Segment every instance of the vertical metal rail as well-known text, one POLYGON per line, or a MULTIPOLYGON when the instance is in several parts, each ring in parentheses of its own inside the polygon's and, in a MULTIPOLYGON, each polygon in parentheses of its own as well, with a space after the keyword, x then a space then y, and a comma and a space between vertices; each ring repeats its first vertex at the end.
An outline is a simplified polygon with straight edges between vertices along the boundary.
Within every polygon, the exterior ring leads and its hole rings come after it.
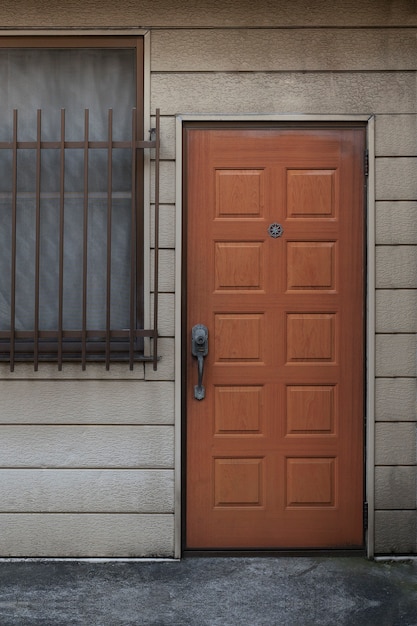
POLYGON ((82 301, 82 370, 86 369, 87 328, 87 272, 88 254, 87 250, 88 242, 88 178, 89 152, 89 111, 87 108, 85 111, 84 138, 84 188, 83 193, 84 197, 83 210, 83 258, 82 301))
MULTIPOLYGON (((67 335, 76 340, 81 339, 81 354, 82 370, 86 369, 89 348, 88 341, 90 337, 102 341, 103 333, 95 334, 87 328, 88 316, 88 249, 89 227, 89 152, 91 148, 106 149, 107 155, 106 308, 104 340, 106 370, 109 370, 111 360, 113 331, 111 325, 112 269, 113 179, 113 151, 115 147, 131 149, 130 278, 128 348, 130 370, 134 367, 138 336, 153 338, 153 350, 150 358, 143 356, 143 360, 151 360, 156 371, 158 358, 159 269, 160 183, 160 110, 156 109, 156 128, 152 130, 153 138, 149 141, 137 141, 138 126, 137 109, 132 110, 131 142, 114 142, 113 111, 109 109, 107 140, 94 142, 89 141, 89 109, 85 110, 83 139, 79 142, 66 142, 66 110, 61 108, 60 141, 42 141, 42 110, 38 109, 36 141, 18 142, 18 110, 13 110, 12 140, 6 147, 12 150, 11 206, 10 313, 9 349, 10 370, 14 371, 19 339, 32 339, 34 367, 36 372, 43 354, 49 350, 48 342, 42 343, 44 338, 57 339, 56 349, 58 369, 62 369, 66 354, 64 323, 65 184, 67 148, 83 149, 83 181, 82 290, 82 330, 71 331, 67 335), (35 202, 34 297, 34 331, 16 329, 17 273, 19 267, 17 254, 18 232, 18 174, 19 152, 21 148, 35 150, 36 161, 35 202), (58 263, 58 300, 57 333, 43 331, 41 327, 42 283, 41 269, 42 239, 42 161, 44 148, 59 150, 60 176, 59 192, 58 263), (137 150, 146 148, 155 149, 154 276, 154 294, 153 329, 139 331, 137 303, 139 267, 137 239, 138 233, 138 161, 137 150)), ((126 330, 114 331, 116 338, 126 338, 126 330)), ((69 346, 68 355, 74 355, 74 346, 69 346)))
POLYGON ((159 191, 160 169, 160 109, 156 109, 156 125, 155 148, 155 203, 154 230, 155 234, 154 261, 154 301, 153 340, 153 370, 157 371, 158 349, 158 303, 159 281, 159 191))
POLYGON ((63 351, 63 285, 64 263, 64 217, 65 195, 65 109, 61 109, 60 136, 60 190, 59 213, 59 282, 58 305, 58 370, 62 371, 63 351))
POLYGON ((37 110, 37 130, 36 153, 36 189, 35 193, 36 197, 35 204, 36 219, 35 234, 35 299, 34 322, 34 370, 38 371, 39 349, 39 304, 40 282, 40 214, 41 182, 41 110, 37 110))
POLYGON ((136 156, 137 114, 136 109, 132 109, 132 163, 131 205, 131 249, 130 286, 130 322, 129 345, 129 360, 130 370, 133 370, 134 362, 135 325, 135 308, 136 286, 136 201, 136 185, 137 181, 136 172, 136 156))
POLYGON ((106 370, 110 370, 110 348, 111 310, 111 265, 112 251, 111 247, 112 241, 112 151, 113 129, 113 112, 111 108, 108 112, 108 128, 107 167, 107 254, 106 298, 106 370))
POLYGON ((13 128, 12 151, 12 219, 11 272, 10 317, 10 371, 14 372, 15 352, 15 313, 16 291, 16 236, 17 214, 17 138, 18 116, 17 110, 13 110, 13 128))

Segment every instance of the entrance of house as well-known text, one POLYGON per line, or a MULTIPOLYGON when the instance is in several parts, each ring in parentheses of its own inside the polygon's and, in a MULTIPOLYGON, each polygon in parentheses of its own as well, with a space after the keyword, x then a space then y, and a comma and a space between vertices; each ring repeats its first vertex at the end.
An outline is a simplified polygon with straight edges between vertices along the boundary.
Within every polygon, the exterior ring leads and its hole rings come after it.
POLYGON ((214 125, 191 122, 184 126, 185 168, 185 216, 187 248, 186 391, 186 549, 252 549, 355 548, 363 546, 364 211, 364 167, 365 127, 357 124, 301 125, 214 125))

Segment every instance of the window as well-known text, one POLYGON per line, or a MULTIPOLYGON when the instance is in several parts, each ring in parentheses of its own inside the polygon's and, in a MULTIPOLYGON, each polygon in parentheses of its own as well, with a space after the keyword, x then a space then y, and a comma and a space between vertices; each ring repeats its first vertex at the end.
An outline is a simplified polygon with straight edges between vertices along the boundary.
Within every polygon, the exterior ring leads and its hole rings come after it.
POLYGON ((107 366, 115 360, 144 360, 143 338, 150 335, 156 343, 156 331, 145 331, 143 324, 143 149, 156 146, 157 141, 143 141, 143 39, 130 37, 58 38, 10 38, 0 41, 0 81, 2 92, 0 103, 0 298, 0 360, 10 360, 12 370, 16 360, 33 360, 36 370, 39 360, 56 360, 60 369, 64 360, 80 360, 84 369, 88 360, 105 360, 107 366))

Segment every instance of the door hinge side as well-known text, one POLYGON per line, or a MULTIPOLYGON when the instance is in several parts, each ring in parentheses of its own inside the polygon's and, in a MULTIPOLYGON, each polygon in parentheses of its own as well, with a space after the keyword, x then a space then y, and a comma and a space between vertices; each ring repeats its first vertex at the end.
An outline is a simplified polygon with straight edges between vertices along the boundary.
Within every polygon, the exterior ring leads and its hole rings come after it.
POLYGON ((369 174, 369 153, 368 149, 365 149, 364 154, 364 175, 367 177, 369 174))
POLYGON ((368 502, 364 502, 363 505, 363 519, 364 529, 367 530, 368 528, 368 502))

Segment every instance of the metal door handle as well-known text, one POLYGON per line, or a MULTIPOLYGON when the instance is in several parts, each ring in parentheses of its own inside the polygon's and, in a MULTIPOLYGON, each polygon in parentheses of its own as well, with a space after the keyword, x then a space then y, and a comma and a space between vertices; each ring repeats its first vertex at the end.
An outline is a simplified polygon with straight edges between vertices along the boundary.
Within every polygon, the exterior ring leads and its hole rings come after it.
POLYGON ((204 399, 205 395, 205 389, 202 383, 204 367, 204 359, 208 353, 208 332, 207 327, 202 324, 196 324, 192 330, 192 355, 197 358, 198 374, 198 384, 194 388, 194 395, 195 399, 200 400, 204 399))

